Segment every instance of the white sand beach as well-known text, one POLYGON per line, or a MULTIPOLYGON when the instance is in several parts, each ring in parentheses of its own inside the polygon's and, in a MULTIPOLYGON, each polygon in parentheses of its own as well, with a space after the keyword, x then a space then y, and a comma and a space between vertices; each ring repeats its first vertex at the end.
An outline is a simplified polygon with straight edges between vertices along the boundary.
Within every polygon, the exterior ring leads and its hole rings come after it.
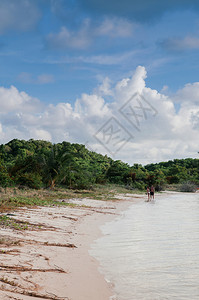
POLYGON ((108 300, 113 294, 111 287, 105 280, 103 276, 98 270, 98 263, 88 252, 90 245, 95 239, 101 235, 100 226, 106 222, 113 219, 123 210, 129 206, 135 198, 130 194, 126 196, 119 195, 115 201, 106 201, 86 199, 71 199, 70 202, 80 206, 48 207, 38 207, 33 209, 27 208, 21 208, 11 212, 11 217, 29 223, 29 230, 15 230, 8 228, 1 228, 1 246, 0 244, 1 258, 0 264, 1 272, 0 279, 1 283, 0 288, 0 299, 42 299, 99 300, 108 300))

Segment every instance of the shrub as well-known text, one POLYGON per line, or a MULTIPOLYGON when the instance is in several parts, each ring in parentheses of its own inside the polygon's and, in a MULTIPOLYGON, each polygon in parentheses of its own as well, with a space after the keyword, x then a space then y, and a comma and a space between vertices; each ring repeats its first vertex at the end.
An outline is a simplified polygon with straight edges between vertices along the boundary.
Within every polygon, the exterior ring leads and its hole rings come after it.
POLYGON ((145 184, 142 182, 137 182, 137 181, 133 183, 132 186, 133 189, 144 190, 145 190, 145 184))
POLYGON ((155 184, 155 189, 157 192, 165 190, 165 184, 155 184))
POLYGON ((17 184, 19 184, 21 186, 28 186, 26 187, 37 189, 41 188, 42 184, 42 179, 40 175, 35 173, 23 173, 25 174, 20 174, 20 176, 18 176, 17 180, 17 184))
POLYGON ((184 182, 180 187, 180 191, 183 192, 195 192, 197 188, 195 184, 191 182, 184 182))

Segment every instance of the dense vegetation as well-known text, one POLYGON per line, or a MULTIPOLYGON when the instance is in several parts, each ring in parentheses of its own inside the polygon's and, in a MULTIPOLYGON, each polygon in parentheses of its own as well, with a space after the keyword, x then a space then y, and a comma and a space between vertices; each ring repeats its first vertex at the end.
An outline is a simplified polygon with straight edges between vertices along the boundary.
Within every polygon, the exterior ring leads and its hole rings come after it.
POLYGON ((115 161, 108 157, 88 150, 83 145, 66 142, 55 144, 45 141, 32 139, 28 141, 15 139, 8 143, 0 145, 0 186, 4 187, 13 186, 36 188, 48 187, 53 188, 57 185, 73 189, 81 189, 90 188, 97 183, 103 184, 108 183, 114 183, 124 185, 129 188, 145 189, 147 185, 154 184, 157 190, 163 189, 166 184, 171 184, 190 183, 199 185, 199 159, 184 159, 158 163, 159 164, 150 164, 145 167, 139 164, 135 164, 131 166, 119 160, 115 161))

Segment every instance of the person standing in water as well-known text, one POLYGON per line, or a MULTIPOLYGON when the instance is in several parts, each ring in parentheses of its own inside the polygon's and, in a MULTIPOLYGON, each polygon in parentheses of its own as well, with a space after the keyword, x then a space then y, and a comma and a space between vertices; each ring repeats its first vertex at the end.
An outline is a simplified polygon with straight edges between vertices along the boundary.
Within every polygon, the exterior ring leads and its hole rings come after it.
POLYGON ((153 199, 154 199, 154 197, 155 189, 153 185, 152 185, 150 189, 150 198, 153 199))
POLYGON ((151 188, 147 187, 147 194, 148 198, 147 202, 151 201, 150 200, 150 189, 151 188))

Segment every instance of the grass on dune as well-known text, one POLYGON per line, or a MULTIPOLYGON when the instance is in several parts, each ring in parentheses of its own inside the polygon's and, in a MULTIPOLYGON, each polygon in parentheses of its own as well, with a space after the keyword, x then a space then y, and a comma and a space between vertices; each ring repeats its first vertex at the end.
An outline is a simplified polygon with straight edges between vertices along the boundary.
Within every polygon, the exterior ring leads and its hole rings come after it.
POLYGON ((142 193, 134 190, 128 190, 122 186, 110 184, 104 185, 98 185, 93 186, 92 190, 74 190, 58 187, 53 190, 47 189, 33 190, 35 189, 23 188, 25 189, 13 188, 1 189, 0 194, 0 212, 2 212, 13 209, 26 206, 26 207, 47 206, 75 206, 75 204, 67 202, 68 199, 87 198, 98 200, 115 200, 115 195, 128 193, 129 194, 142 193))
POLYGON ((82 200, 82 205, 77 204, 69 202, 69 199, 90 199, 107 201, 114 200, 118 200, 114 197, 119 194, 131 193, 135 194, 135 190, 131 191, 124 188, 120 186, 111 184, 103 185, 97 185, 93 186, 92 190, 74 190, 58 187, 53 190, 47 189, 43 189, 37 190, 25 188, 24 189, 14 188, 0 189, 0 227, 8 227, 17 230, 27 230, 32 228, 32 224, 18 220, 6 213, 9 211, 13 211, 21 207, 27 207, 32 208, 40 206, 57 206, 84 207, 88 207, 82 200))

